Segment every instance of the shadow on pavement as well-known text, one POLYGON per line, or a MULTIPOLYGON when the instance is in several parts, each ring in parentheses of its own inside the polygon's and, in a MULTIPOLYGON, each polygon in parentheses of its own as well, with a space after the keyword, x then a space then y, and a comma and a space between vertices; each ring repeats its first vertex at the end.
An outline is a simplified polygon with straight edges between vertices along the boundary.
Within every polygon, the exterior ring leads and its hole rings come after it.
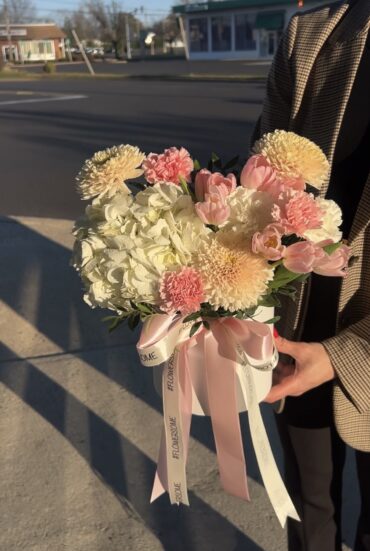
POLYGON ((191 508, 170 506, 166 494, 150 506, 148 500, 155 470, 155 464, 138 450, 131 442, 73 396, 29 362, 24 362, 15 369, 11 363, 0 365, 0 381, 63 435, 65 436, 65 422, 66 402, 68 398, 69 414, 74 416, 67 421, 78 430, 68 437, 70 443, 89 464, 95 473, 114 493, 124 508, 142 520, 161 542, 164 548, 169 551, 185 551, 208 548, 209 543, 213 541, 212 548, 216 551, 264 551, 256 544, 227 520, 190 491, 191 508), (84 439, 80 437, 84 428, 89 432, 84 439), (81 419, 85 423, 87 418, 87 427, 80 427, 81 419))

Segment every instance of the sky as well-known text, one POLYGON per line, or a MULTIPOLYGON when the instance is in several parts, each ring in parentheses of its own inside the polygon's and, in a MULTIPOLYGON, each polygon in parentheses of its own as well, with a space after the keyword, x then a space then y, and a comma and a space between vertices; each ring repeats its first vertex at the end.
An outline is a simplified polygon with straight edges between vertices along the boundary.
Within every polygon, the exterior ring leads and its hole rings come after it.
MULTIPOLYGON (((177 0, 117 0, 122 7, 122 11, 134 11, 135 9, 139 10, 138 15, 143 21, 148 23, 156 19, 160 19, 169 13, 172 6, 176 4, 177 0)), ((72 10, 77 9, 84 0, 33 0, 39 16, 43 18, 57 18, 58 14, 58 10, 72 10)))

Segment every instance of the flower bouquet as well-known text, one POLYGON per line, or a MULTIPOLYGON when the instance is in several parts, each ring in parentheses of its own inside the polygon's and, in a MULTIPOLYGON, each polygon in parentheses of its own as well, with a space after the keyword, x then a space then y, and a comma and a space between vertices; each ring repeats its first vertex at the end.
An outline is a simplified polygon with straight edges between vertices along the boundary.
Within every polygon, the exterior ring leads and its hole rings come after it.
POLYGON ((225 490, 238 497, 249 499, 245 461, 241 437, 238 412, 247 409, 252 439, 265 486, 280 521, 284 524, 287 516, 298 517, 281 479, 272 455, 258 405, 271 388, 271 372, 278 362, 272 332, 281 295, 295 296, 295 282, 305 279, 312 272, 328 276, 344 276, 350 250, 341 241, 341 211, 334 202, 317 196, 316 191, 328 177, 329 163, 320 148, 310 141, 293 133, 278 130, 262 137, 254 146, 253 154, 245 164, 235 158, 224 165, 215 153, 205 169, 184 149, 170 148, 159 154, 151 153, 147 156, 134 146, 122 145, 99 152, 86 162, 77 178, 79 192, 83 199, 91 200, 82 219, 76 223, 73 264, 80 274, 85 288, 85 301, 92 307, 108 308, 114 313, 107 318, 111 331, 127 320, 130 329, 144 321, 137 349, 143 364, 154 368, 157 387, 159 379, 164 403, 164 428, 152 500, 168 490, 172 503, 188 503, 185 469, 192 413, 210 414, 215 438, 221 481, 225 490))

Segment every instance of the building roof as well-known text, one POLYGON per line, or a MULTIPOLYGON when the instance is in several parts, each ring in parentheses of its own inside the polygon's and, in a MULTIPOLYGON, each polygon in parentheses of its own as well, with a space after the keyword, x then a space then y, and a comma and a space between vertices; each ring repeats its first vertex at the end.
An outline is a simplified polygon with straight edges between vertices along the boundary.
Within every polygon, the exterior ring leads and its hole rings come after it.
MULTIPOLYGON (((298 8, 298 0, 221 0, 215 1, 194 3, 183 5, 178 5, 173 7, 173 12, 176 13, 181 14, 201 12, 220 11, 225 10, 245 8, 258 8, 282 6, 294 6, 298 8)), ((318 0, 305 0, 305 4, 308 4, 318 0)))
MULTIPOLYGON (((10 26, 11 38, 15 40, 39 40, 58 39, 65 38, 66 34, 54 23, 36 23, 32 24, 11 24, 10 26)), ((7 40, 7 26, 2 24, 0 27, 0 40, 7 40)))

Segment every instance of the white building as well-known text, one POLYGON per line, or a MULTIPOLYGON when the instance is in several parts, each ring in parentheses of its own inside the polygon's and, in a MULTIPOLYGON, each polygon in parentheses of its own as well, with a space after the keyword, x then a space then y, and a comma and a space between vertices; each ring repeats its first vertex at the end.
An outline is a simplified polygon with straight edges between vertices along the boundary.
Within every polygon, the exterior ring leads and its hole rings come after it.
POLYGON ((234 59, 267 59, 272 58, 276 50, 281 34, 292 16, 298 11, 302 11, 330 3, 330 0, 218 0, 206 2, 192 3, 173 7, 173 11, 182 19, 183 27, 187 41, 190 60, 234 59))

